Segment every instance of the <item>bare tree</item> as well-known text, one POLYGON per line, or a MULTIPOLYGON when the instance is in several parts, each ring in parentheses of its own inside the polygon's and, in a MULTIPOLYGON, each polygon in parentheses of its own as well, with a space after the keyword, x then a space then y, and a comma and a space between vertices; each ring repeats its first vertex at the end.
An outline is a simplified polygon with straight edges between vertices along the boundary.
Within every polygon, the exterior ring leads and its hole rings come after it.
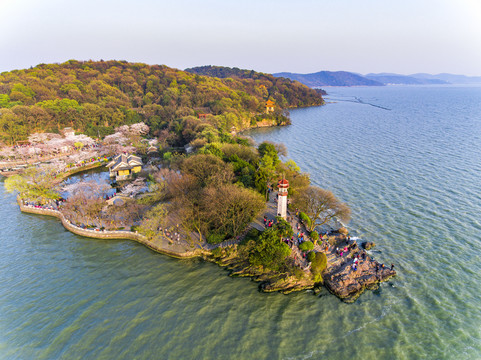
POLYGON ((97 182, 92 180, 65 185, 62 190, 70 194, 67 199, 62 210, 67 217, 78 223, 84 223, 87 225, 92 224, 90 225, 102 226, 102 221, 104 217, 102 214, 102 209, 107 205, 103 198, 111 187, 105 182, 97 182))
POLYGON ((79 192, 79 193, 69 197, 63 206, 62 209, 63 214, 74 223, 83 223, 86 225, 90 225, 101 226, 101 211, 105 204, 104 198, 86 196, 86 193, 79 192))
POLYGON ((262 195, 252 190, 239 187, 233 184, 225 184, 218 188, 212 187, 207 188, 203 193, 202 200, 202 204, 205 214, 205 222, 210 223, 218 231, 233 236, 238 235, 245 227, 265 206, 262 195))
POLYGON ((342 221, 349 221, 350 217, 350 209, 346 204, 339 201, 331 191, 325 190, 315 186, 310 186, 299 189, 293 200, 293 204, 304 212, 311 220, 307 230, 311 231, 318 225, 323 225, 330 221, 331 219, 336 218, 342 221))
POLYGON ((227 164, 216 156, 199 154, 186 158, 183 162, 181 166, 183 173, 189 174, 196 178, 200 186, 204 187, 211 184, 217 184, 215 185, 231 182, 234 178, 234 173, 231 164, 227 164))

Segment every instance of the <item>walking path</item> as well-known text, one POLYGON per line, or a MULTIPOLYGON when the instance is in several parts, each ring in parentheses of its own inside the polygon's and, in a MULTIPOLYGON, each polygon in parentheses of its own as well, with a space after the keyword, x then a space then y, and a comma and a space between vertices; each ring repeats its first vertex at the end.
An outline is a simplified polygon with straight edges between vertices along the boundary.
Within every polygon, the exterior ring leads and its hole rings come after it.
MULTIPOLYGON (((264 215, 268 220, 272 220, 275 222, 277 214, 277 209, 276 192, 271 191, 269 195, 269 199, 266 203, 266 207, 265 211, 252 221, 244 232, 236 239, 229 240, 217 245, 208 244, 204 245, 204 248, 211 250, 219 246, 224 247, 240 243, 250 229, 254 228, 260 231, 264 231, 266 228, 264 224, 264 215)), ((291 250, 292 250, 291 255, 294 259, 296 265, 303 269, 307 270, 309 266, 309 262, 302 256, 302 252, 299 250, 298 245, 292 245, 291 250)), ((295 233, 297 232, 296 226, 298 222, 295 215, 288 210, 287 215, 288 222, 290 223, 295 233)), ((301 231, 307 234, 306 228, 301 225, 301 231)), ((304 240, 310 240, 309 236, 304 235, 304 240)), ((295 243, 298 244, 297 238, 294 234, 295 243)), ((318 251, 321 251, 320 246, 318 251)))
POLYGON ((163 241, 151 241, 146 237, 139 233, 127 230, 118 230, 114 231, 94 229, 86 229, 73 224, 63 215, 61 211, 39 206, 27 205, 18 200, 19 207, 22 212, 58 217, 65 228, 75 234, 91 238, 106 239, 128 239, 136 241, 157 252, 178 258, 187 258, 196 257, 202 254, 202 249, 195 249, 188 252, 183 246, 181 251, 176 251, 175 246, 171 247, 163 241))

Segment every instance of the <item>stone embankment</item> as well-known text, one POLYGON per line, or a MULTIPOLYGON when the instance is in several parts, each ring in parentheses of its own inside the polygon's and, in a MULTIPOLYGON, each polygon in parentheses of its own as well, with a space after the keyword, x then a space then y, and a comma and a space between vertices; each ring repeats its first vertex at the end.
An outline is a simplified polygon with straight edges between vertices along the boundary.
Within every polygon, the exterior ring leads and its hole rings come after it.
MULTIPOLYGON (((346 302, 353 302, 367 289, 376 289, 379 283, 386 281, 397 274, 396 272, 372 259, 364 250, 360 249, 355 241, 350 241, 346 234, 339 233, 330 235, 326 240, 330 245, 326 251, 325 246, 316 245, 314 250, 325 252, 327 257, 327 267, 322 274, 323 283, 314 283, 308 269, 304 270, 305 275, 299 278, 253 266, 238 256, 238 245, 245 233, 238 237, 217 245, 206 244, 191 251, 170 249, 166 247, 166 242, 155 243, 139 233, 126 230, 112 231, 104 231, 81 228, 69 222, 60 211, 36 206, 26 205, 17 200, 22 212, 58 217, 66 229, 78 235, 98 239, 129 239, 146 246, 156 252, 180 259, 200 257, 227 268, 232 276, 246 277, 252 277, 254 281, 260 282, 260 289, 265 292, 279 291, 285 294, 306 289, 318 289, 323 285, 333 294, 346 302), (220 254, 214 257, 213 250, 220 247, 220 254), (344 250, 341 255, 337 248, 344 250), (353 267, 355 261, 357 266, 353 267)), ((247 230, 263 226, 258 221, 251 223, 247 230)), ((305 261, 303 257, 299 255, 300 260, 305 261)))
POLYGON ((104 231, 89 229, 85 229, 72 224, 60 211, 22 204, 21 201, 17 201, 22 212, 42 215, 53 216, 59 219, 64 227, 71 232, 78 235, 91 238, 104 239, 127 239, 135 241, 150 248, 153 251, 177 258, 192 258, 205 255, 205 250, 201 249, 196 249, 192 251, 177 252, 158 245, 139 233, 126 230, 110 231, 104 231))

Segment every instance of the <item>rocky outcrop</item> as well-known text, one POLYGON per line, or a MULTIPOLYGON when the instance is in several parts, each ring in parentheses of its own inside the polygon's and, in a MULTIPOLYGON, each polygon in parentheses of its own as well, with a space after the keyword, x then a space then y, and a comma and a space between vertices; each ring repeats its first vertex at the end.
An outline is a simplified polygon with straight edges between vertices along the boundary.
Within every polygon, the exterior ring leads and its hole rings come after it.
POLYGON ((344 227, 342 227, 337 230, 337 231, 339 234, 346 235, 349 233, 347 229, 344 227))
POLYGON ((395 271, 379 263, 367 255, 364 259, 361 255, 357 263, 357 270, 353 269, 354 260, 356 255, 361 253, 357 250, 355 250, 342 257, 337 257, 335 261, 331 261, 323 275, 324 284, 329 291, 343 300, 347 302, 353 302, 363 293, 365 289, 372 289, 376 288, 380 282, 383 282, 396 275, 395 271))
POLYGON ((375 244, 376 243, 367 241, 362 243, 362 247, 366 250, 369 250, 375 246, 375 244))
POLYGON ((309 272, 302 272, 299 277, 286 273, 281 273, 266 269, 260 266, 253 266, 247 261, 238 256, 237 249, 237 245, 233 245, 223 249, 218 253, 214 253, 204 257, 205 260, 214 262, 221 266, 225 267, 231 273, 228 275, 235 277, 251 277, 253 281, 259 282, 259 290, 263 292, 280 292, 284 294, 288 294, 292 292, 313 288, 315 284, 312 280, 309 272))
MULTIPOLYGON (((354 241, 349 239, 343 234, 336 232, 329 236, 328 240, 334 246, 330 246, 326 254, 327 258, 327 267, 322 274, 322 283, 316 283, 309 270, 299 272, 295 275, 287 273, 280 273, 257 266, 252 266, 238 251, 237 244, 221 249, 217 249, 204 258, 226 268, 230 271, 230 276, 241 277, 250 277, 255 281, 260 282, 259 289, 264 292, 273 292, 277 291, 286 294, 296 291, 318 288, 323 285, 333 294, 346 302, 353 302, 367 289, 376 289, 379 283, 386 281, 397 274, 396 272, 374 260, 354 241), (353 266, 355 258, 358 266, 354 270, 353 266), (340 256, 341 249, 344 256, 340 256)), ((324 245, 315 245, 315 251, 325 251, 324 245)))

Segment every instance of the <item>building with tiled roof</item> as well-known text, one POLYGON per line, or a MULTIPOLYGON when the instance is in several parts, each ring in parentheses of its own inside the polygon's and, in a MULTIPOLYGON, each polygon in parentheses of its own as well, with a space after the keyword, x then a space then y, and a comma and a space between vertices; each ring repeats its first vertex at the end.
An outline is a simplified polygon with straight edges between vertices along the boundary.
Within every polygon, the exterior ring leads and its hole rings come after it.
POLYGON ((131 178, 132 174, 140 172, 143 164, 141 158, 137 156, 133 155, 120 154, 120 155, 115 156, 112 160, 107 166, 109 170, 110 177, 114 177, 118 180, 123 180, 131 178))
POLYGON ((275 102, 269 99, 268 101, 267 99, 266 106, 266 113, 274 112, 275 108, 275 102))

